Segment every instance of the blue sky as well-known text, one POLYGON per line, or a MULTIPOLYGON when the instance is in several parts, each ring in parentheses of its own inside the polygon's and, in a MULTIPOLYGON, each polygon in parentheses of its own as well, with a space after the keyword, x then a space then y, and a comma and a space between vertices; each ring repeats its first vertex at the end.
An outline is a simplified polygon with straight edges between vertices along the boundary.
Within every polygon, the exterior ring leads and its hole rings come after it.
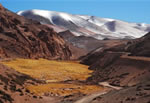
POLYGON ((0 4, 1 2, 5 7, 14 12, 20 11, 20 10, 39 9, 49 10, 56 11, 68 12, 69 13, 75 14, 92 15, 101 17, 105 17, 109 18, 118 19, 130 22, 136 22, 141 23, 141 22, 150 24, 150 0, 0 0, 0 4))

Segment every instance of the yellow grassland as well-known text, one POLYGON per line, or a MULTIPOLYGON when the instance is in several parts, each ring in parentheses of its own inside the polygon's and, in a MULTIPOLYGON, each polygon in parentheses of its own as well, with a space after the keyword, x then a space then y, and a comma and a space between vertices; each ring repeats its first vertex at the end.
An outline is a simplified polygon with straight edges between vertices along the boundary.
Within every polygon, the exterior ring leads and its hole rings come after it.
POLYGON ((48 83, 46 84, 36 85, 32 85, 27 87, 30 91, 37 94, 41 94, 49 92, 49 93, 56 94, 63 96, 65 95, 69 95, 73 93, 80 93, 78 92, 85 94, 91 93, 99 90, 103 88, 97 86, 91 85, 82 85, 74 83, 71 84, 61 83, 60 82, 68 80, 72 80, 72 81, 76 80, 83 81, 85 80, 91 75, 92 71, 88 69, 88 66, 77 63, 79 62, 69 61, 58 61, 42 59, 35 60, 29 59, 14 59, 16 60, 1 62, 5 65, 14 69, 19 72, 29 75, 34 78, 41 79, 39 80, 44 80, 48 83))
POLYGON ((47 94, 52 95, 66 96, 68 95, 80 93, 85 94, 91 94, 98 91, 102 90, 102 88, 98 86, 92 85, 82 85, 76 84, 60 83, 51 83, 44 85, 32 86, 28 86, 27 89, 36 94, 39 95, 47 94))

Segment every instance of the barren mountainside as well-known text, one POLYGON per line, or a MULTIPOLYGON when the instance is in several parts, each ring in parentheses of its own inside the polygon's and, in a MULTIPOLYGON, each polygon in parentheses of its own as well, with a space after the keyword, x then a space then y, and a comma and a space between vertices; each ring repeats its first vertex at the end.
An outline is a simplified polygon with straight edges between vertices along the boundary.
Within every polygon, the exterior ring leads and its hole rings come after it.
POLYGON ((123 87, 124 88, 118 91, 114 91, 110 92, 103 96, 95 99, 96 100, 91 103, 148 103, 150 102, 149 97, 150 99, 150 88, 149 84, 150 78, 150 69, 149 46, 150 39, 149 38, 149 33, 144 36, 144 37, 126 42, 109 48, 104 48, 98 49, 90 53, 82 59, 82 63, 89 65, 90 65, 89 69, 95 70, 94 71, 91 77, 87 79, 87 82, 91 84, 91 83, 98 84, 101 82, 107 82, 112 85, 115 86, 123 87))
POLYGON ((127 50, 131 52, 130 56, 131 55, 136 56, 141 56, 150 57, 150 32, 148 33, 144 36, 143 37, 136 40, 132 41, 128 43, 129 45, 127 50))
POLYGON ((31 20, 26 19, 23 17, 16 15, 16 14, 9 11, 0 5, 0 48, 0 54, 1 58, 4 57, 14 57, 33 58, 38 58, 57 59, 69 59, 72 54, 71 53, 71 52, 63 39, 59 36, 57 34, 53 29, 46 26, 42 25, 38 22, 31 20))

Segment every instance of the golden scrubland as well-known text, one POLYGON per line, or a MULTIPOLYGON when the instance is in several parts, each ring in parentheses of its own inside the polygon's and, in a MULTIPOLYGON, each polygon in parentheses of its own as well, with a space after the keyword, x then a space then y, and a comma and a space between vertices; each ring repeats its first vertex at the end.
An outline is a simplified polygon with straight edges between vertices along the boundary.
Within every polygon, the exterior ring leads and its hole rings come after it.
POLYGON ((52 95, 52 94, 55 95, 63 96, 70 95, 75 93, 90 94, 90 93, 98 91, 102 89, 101 87, 93 85, 87 85, 73 82, 71 83, 64 83, 64 81, 83 81, 87 79, 90 75, 92 72, 92 71, 88 69, 88 66, 80 64, 79 62, 71 61, 58 61, 42 59, 35 60, 29 59, 14 59, 16 60, 1 62, 5 65, 14 69, 19 72, 29 75, 34 78, 38 79, 43 80, 47 83, 46 84, 42 84, 36 85, 27 86, 27 89, 36 94, 41 95, 46 93, 52 95))
POLYGON ((86 85, 71 83, 73 84, 67 83, 51 83, 44 85, 32 86, 28 86, 27 89, 36 94, 39 95, 47 94, 48 95, 52 95, 56 96, 54 95, 64 96, 76 94, 80 93, 85 94, 90 94, 101 90, 103 89, 99 87, 94 85, 86 85))

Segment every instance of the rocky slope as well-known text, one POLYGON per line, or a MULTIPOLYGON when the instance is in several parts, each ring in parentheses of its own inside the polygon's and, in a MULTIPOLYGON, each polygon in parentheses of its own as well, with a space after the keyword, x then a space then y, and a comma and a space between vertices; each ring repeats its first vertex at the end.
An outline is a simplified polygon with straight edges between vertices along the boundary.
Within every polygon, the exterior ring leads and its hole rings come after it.
POLYGON ((150 83, 148 80, 147 82, 141 83, 137 85, 131 87, 125 88, 121 90, 117 91, 112 91, 106 94, 107 95, 100 96, 94 99, 91 103, 150 103, 150 83))
POLYGON ((40 98, 29 93, 29 91, 24 88, 25 86, 26 85, 31 84, 29 85, 33 84, 37 84, 38 82, 38 81, 28 76, 17 72, 12 69, 6 67, 1 64, 0 65, 0 103, 20 103, 21 101, 24 102, 26 101, 26 103, 31 103, 31 101, 37 102, 39 100, 40 102, 40 98))
POLYGON ((59 99, 57 99, 54 97, 49 97, 36 95, 32 93, 27 89, 26 90, 26 86, 33 85, 44 84, 44 82, 42 81, 37 80, 29 76, 15 71, 14 69, 10 68, 7 67, 1 64, 0 65, 0 103, 57 103, 55 102, 59 103, 59 99))
POLYGON ((97 50, 90 53, 85 57, 82 59, 82 63, 90 65, 90 69, 94 70, 96 72, 94 72, 92 77, 88 78, 87 82, 99 84, 101 82, 107 82, 112 85, 116 86, 120 86, 124 88, 123 89, 118 91, 113 91, 101 97, 95 99, 92 103, 132 103, 142 103, 148 103, 150 102, 149 98, 150 98, 149 84, 150 78, 150 59, 148 53, 149 55, 149 47, 148 45, 150 41, 149 37, 150 33, 149 33, 144 36, 144 37, 126 42, 120 44, 112 47, 97 49, 97 50))
POLYGON ((129 55, 137 56, 141 56, 150 57, 150 33, 147 33, 146 35, 141 38, 138 39, 130 42, 128 43, 129 47, 128 45, 127 50, 128 51, 132 53, 129 55))
POLYGON ((134 40, 130 40, 129 42, 125 42, 120 44, 116 46, 106 48, 102 48, 96 51, 94 51, 88 54, 87 56, 82 59, 82 63, 89 65, 90 65, 90 69, 96 70, 94 71, 96 72, 92 75, 94 76, 88 79, 97 83, 98 81, 102 81, 106 80, 115 85, 126 86, 133 85, 138 83, 142 81, 140 80, 146 80, 150 79, 150 78, 148 75, 150 74, 149 70, 150 72, 149 66, 150 68, 150 58, 146 55, 144 55, 149 53, 149 46, 147 46, 147 44, 149 40, 149 32, 148 34, 141 38, 134 40), (138 55, 137 54, 135 54, 140 52, 142 54, 138 55), (133 52, 137 51, 136 52, 136 53, 133 52))
POLYGON ((63 39, 59 36, 57 34, 53 29, 47 26, 42 25, 38 22, 31 20, 26 19, 23 17, 19 16, 14 13, 11 12, 0 5, 0 49, 0 54, 1 58, 5 57, 16 58, 14 57, 33 58, 38 58, 57 59, 69 59, 72 54, 71 53, 71 52, 63 39))

